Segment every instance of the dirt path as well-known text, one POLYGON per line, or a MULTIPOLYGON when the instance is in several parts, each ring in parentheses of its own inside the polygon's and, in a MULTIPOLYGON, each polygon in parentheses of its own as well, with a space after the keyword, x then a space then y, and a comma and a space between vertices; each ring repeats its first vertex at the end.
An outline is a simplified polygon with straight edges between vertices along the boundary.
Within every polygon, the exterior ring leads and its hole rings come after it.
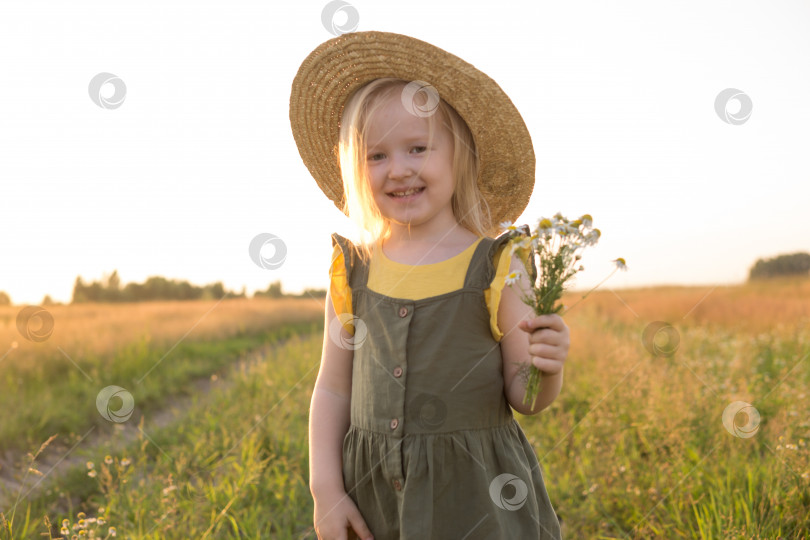
MULTIPOLYGON (((84 467, 90 456, 97 457, 102 449, 108 454, 113 455, 138 438, 141 416, 137 410, 127 422, 113 424, 113 430, 104 432, 97 428, 91 428, 71 444, 57 437, 38 455, 34 466, 42 475, 30 472, 26 475, 31 458, 26 451, 7 451, 0 455, 0 511, 9 517, 15 505, 51 486, 54 480, 70 469, 79 466, 84 467)), ((189 384, 193 391, 190 396, 173 398, 160 410, 145 417, 143 430, 147 435, 182 419, 191 406, 203 406, 210 398, 211 390, 227 390, 231 388, 240 374, 265 362, 270 351, 283 345, 291 338, 285 338, 276 342, 248 352, 216 374, 192 380, 189 384)))

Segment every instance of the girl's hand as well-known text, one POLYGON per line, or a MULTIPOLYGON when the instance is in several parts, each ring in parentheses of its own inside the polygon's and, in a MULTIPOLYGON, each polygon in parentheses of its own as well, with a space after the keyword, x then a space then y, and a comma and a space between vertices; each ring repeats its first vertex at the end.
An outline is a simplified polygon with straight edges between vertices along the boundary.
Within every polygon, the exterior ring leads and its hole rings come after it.
POLYGON ((560 316, 556 314, 538 315, 531 320, 521 320, 518 327, 529 334, 529 354, 533 365, 543 373, 553 375, 560 373, 568 353, 570 343, 569 338, 569 329, 560 316))
POLYGON ((314 497, 314 526, 318 540, 348 540, 358 538, 362 540, 373 540, 373 536, 352 499, 344 491, 331 494, 314 497))

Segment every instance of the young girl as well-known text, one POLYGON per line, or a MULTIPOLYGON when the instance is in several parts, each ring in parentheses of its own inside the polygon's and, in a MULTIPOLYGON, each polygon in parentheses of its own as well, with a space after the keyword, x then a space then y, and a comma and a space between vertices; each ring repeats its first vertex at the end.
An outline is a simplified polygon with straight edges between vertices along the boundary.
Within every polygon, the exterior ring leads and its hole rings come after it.
MULTIPOLYGON (((568 328, 558 315, 537 316, 503 280, 510 270, 523 270, 523 261, 506 249, 508 234, 492 238, 502 220, 515 220, 525 208, 533 186, 534 156, 527 129, 512 103, 495 82, 466 62, 427 43, 394 33, 366 32, 342 35, 321 45, 304 61, 292 86, 291 123, 301 156, 325 194, 359 226, 363 239, 356 244, 337 234, 332 234, 333 254, 326 305, 323 357, 313 392, 310 419, 310 487, 315 502, 314 525, 319 539, 561 539, 560 524, 550 502, 535 452, 513 416, 512 408, 529 416, 547 407, 559 394, 569 343, 568 328), (531 362, 543 372, 542 387, 533 411, 523 404, 525 381, 519 372, 531 362)), ((526 292, 530 285, 524 276, 521 287, 526 292)), ((517 230, 527 236, 527 225, 517 230)))

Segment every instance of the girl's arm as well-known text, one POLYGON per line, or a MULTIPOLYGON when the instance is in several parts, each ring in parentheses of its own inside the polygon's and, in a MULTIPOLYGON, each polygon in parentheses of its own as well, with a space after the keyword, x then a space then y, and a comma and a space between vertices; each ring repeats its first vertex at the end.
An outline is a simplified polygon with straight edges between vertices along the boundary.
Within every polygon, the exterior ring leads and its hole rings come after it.
MULTIPOLYGON (((350 405, 353 350, 341 348, 328 334, 336 315, 328 289, 325 304, 325 318, 323 352, 318 376, 314 386, 310 409, 309 438, 310 489, 314 497, 343 493, 345 489, 342 472, 342 451, 343 441, 350 424, 350 405)), ((335 322, 346 341, 352 337, 343 327, 335 322)))
POLYGON ((360 512, 345 490, 342 471, 342 451, 343 441, 350 424, 350 405, 353 350, 339 347, 335 341, 347 342, 351 337, 342 324, 337 325, 344 340, 333 340, 329 333, 336 315, 328 289, 326 297, 323 355, 311 402, 309 432, 310 472, 310 488, 314 502, 313 520, 317 538, 327 540, 346 538, 359 538, 373 540, 372 535, 360 512))
POLYGON ((517 255, 513 255, 509 271, 521 272, 520 281, 512 286, 504 286, 498 309, 498 328, 504 333, 500 343, 503 358, 504 392, 512 408, 524 415, 536 414, 550 405, 556 398, 561 390, 563 377, 562 363, 567 355, 569 342, 567 326, 558 315, 542 316, 551 320, 551 326, 542 332, 537 331, 535 340, 530 342, 530 338, 537 327, 528 327, 525 321, 532 321, 537 318, 531 307, 522 301, 519 290, 528 295, 531 286, 522 263, 517 255), (548 359, 538 366, 541 370, 556 369, 554 373, 542 372, 540 388, 534 410, 523 404, 526 387, 526 382, 519 372, 521 365, 530 363, 532 357, 530 345, 536 356, 548 359))

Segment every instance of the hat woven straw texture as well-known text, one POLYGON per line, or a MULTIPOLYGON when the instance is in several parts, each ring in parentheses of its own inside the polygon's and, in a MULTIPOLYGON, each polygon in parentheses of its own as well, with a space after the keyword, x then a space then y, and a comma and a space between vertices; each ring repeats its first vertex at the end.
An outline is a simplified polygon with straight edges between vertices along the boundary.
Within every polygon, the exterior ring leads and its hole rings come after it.
POLYGON ((369 31, 348 33, 322 43, 302 63, 292 85, 290 104, 290 118, 293 134, 303 161, 323 192, 342 210, 343 190, 338 158, 340 119, 346 102, 357 89, 377 78, 394 77, 410 81, 422 81, 430 83, 442 98, 453 107, 468 124, 475 142, 481 165, 477 185, 489 204, 492 220, 489 235, 496 236, 503 220, 515 221, 527 206, 534 186, 535 157, 529 132, 517 109, 496 82, 467 62, 433 45, 411 37, 393 33, 369 31))

